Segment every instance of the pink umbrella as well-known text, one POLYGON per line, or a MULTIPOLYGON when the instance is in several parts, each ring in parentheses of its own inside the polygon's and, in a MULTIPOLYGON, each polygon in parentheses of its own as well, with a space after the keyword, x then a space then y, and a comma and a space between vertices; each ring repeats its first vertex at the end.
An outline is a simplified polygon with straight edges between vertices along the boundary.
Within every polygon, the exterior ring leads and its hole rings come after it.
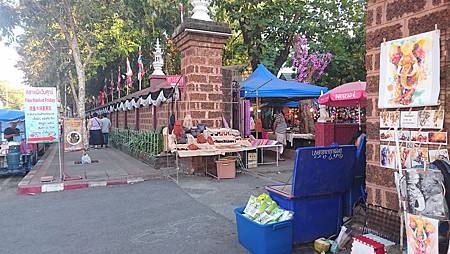
POLYGON ((361 106, 366 106, 367 104, 366 82, 356 81, 358 82, 354 82, 341 85, 335 88, 320 96, 318 100, 319 104, 336 107, 361 106))

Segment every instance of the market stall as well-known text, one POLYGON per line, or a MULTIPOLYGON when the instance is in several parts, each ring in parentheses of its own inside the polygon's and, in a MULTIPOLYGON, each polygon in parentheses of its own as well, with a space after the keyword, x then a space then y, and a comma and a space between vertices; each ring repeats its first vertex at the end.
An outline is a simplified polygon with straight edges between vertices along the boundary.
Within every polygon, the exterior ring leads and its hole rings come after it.
POLYGON ((16 174, 23 174, 29 171, 31 168, 33 158, 37 155, 37 146, 26 144, 24 138, 24 124, 25 116, 23 111, 3 109, 0 109, 0 176, 16 174), (6 137, 11 129, 18 130, 16 135, 10 138, 6 138, 6 137))
MULTIPOLYGON (((272 121, 274 108, 289 107, 290 111, 287 117, 288 126, 287 135, 290 145, 295 148, 294 143, 294 139, 306 139, 310 141, 314 139, 313 133, 301 133, 299 128, 295 128, 302 119, 298 113, 300 100, 316 98, 328 90, 326 87, 322 87, 295 81, 288 81, 279 79, 269 71, 264 65, 260 64, 256 70, 244 81, 241 84, 241 89, 240 94, 241 98, 254 104, 250 109, 251 113, 246 114, 250 117, 253 114, 255 125, 255 134, 256 138, 262 137, 264 139, 274 139, 274 134, 272 130, 272 121)), ((243 122, 241 126, 245 126, 243 134, 247 136, 251 134, 251 130, 246 128, 251 120, 244 117, 243 122)))
POLYGON ((342 144, 349 144, 353 136, 358 130, 363 131, 365 128, 364 119, 365 115, 365 111, 362 107, 367 106, 366 82, 357 81, 339 86, 320 96, 318 100, 320 105, 322 105, 321 117, 316 124, 316 146, 326 146, 333 143, 342 144), (329 107, 328 112, 325 111, 325 106, 329 107))

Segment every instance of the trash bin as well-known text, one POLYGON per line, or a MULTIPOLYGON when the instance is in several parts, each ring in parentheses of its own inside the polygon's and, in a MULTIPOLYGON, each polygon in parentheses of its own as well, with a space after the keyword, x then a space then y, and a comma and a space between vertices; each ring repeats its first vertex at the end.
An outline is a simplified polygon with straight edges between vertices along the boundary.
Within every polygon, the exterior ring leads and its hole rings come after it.
POLYGON ((355 158, 355 146, 346 146, 316 147, 307 147, 297 149, 292 180, 292 184, 286 185, 277 185, 267 186, 266 189, 273 200, 282 208, 294 212, 293 223, 293 243, 304 243, 311 242, 320 237, 328 237, 338 232, 342 224, 343 216, 343 199, 345 192, 350 189, 352 182, 352 171, 355 158))
POLYGON ((262 225, 247 218, 243 214, 244 207, 234 209, 236 217, 237 233, 240 244, 253 254, 290 254, 292 251, 292 220, 262 225))

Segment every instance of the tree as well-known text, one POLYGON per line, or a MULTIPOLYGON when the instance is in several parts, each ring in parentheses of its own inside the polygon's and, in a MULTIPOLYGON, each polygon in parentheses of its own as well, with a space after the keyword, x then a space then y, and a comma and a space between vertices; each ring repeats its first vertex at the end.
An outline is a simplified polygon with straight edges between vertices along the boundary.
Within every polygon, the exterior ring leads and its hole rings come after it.
POLYGON ((0 80, 0 106, 1 108, 14 109, 19 109, 19 110, 23 109, 24 105, 24 97, 23 90, 19 88, 15 87, 6 81, 0 80))
POLYGON ((365 72, 364 64, 361 65, 360 59, 364 59, 365 52, 364 47, 364 25, 366 1, 362 0, 259 0, 252 1, 243 0, 215 0, 213 6, 216 18, 229 24, 233 32, 233 36, 226 48, 224 63, 251 63, 254 70, 260 62, 264 64, 275 74, 286 61, 291 61, 295 36, 302 35, 308 39, 312 50, 322 52, 331 52, 334 56, 330 66, 324 74, 319 82, 341 80, 335 76, 349 77, 362 76, 365 72), (337 72, 339 65, 343 65, 346 67, 337 72), (359 44, 345 44, 352 42, 359 44), (245 57, 241 54, 245 52, 245 57))

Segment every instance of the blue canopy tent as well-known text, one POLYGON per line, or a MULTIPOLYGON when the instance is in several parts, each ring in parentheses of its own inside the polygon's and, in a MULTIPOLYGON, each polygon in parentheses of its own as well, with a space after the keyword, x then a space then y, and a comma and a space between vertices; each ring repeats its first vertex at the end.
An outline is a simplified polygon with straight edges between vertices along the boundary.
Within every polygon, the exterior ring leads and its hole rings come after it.
POLYGON ((259 64, 258 68, 244 81, 241 84, 240 96, 243 98, 304 98, 311 98, 318 97, 328 91, 328 88, 294 81, 288 81, 279 79, 268 70, 263 64, 259 64))
POLYGON ((0 109, 0 121, 5 122, 15 121, 18 120, 24 120, 25 118, 24 112, 23 111, 15 110, 4 109, 0 109))

